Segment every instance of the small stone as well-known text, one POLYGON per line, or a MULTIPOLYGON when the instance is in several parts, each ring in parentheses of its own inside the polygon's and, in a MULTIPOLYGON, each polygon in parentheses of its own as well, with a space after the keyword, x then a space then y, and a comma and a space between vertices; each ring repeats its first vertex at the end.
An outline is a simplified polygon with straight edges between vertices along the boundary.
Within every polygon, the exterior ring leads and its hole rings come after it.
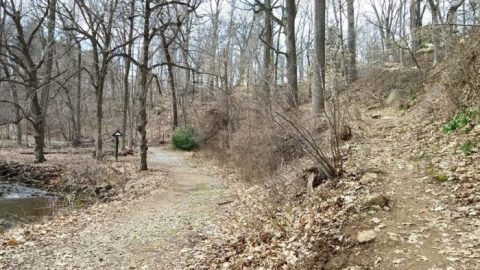
POLYGON ((376 232, 372 230, 365 230, 367 231, 362 231, 358 233, 357 237, 357 241, 360 243, 364 243, 369 242, 375 239, 377 236, 376 232))
POLYGON ((371 220, 374 224, 378 224, 377 225, 381 223, 381 220, 378 218, 372 218, 371 220))
POLYGON ((375 173, 365 173, 360 180, 360 183, 365 185, 376 181, 379 178, 377 174, 375 173))
POLYGON ((405 259, 396 259, 392 261, 393 263, 393 264, 397 265, 402 263, 404 260, 405 259))
POLYGON ((381 208, 388 207, 389 202, 390 200, 385 196, 381 194, 376 194, 369 196, 365 201, 364 199, 363 207, 366 208, 377 207, 381 208))

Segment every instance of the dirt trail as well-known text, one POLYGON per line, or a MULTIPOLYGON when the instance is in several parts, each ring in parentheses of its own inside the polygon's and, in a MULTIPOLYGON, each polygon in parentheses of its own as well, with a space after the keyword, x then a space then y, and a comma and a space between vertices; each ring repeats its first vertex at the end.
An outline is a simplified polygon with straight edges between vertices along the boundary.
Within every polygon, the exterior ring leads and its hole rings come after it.
POLYGON ((376 227, 378 236, 373 243, 358 246, 351 257, 353 264, 361 269, 395 269, 480 269, 480 256, 478 243, 479 233, 479 222, 453 218, 452 212, 449 208, 448 201, 440 194, 445 193, 445 187, 426 173, 421 164, 412 158, 415 147, 417 147, 413 123, 409 122, 407 118, 400 116, 400 112, 392 109, 385 109, 367 113, 364 128, 365 132, 356 149, 359 155, 365 157, 363 166, 378 173, 370 173, 364 180, 371 187, 371 191, 384 194, 391 199, 390 211, 370 212, 365 216, 366 228, 376 227))
POLYGON ((222 212, 219 203, 225 201, 227 194, 220 180, 190 165, 177 153, 160 149, 150 149, 149 166, 162 178, 166 175, 169 187, 165 193, 130 203, 113 205, 103 215, 91 217, 82 228, 73 230, 66 228, 53 236, 19 248, 16 254, 2 258, 0 253, 0 259, 6 259, 8 264, 7 269, 182 269, 182 255, 184 250, 209 233, 212 223, 222 212))

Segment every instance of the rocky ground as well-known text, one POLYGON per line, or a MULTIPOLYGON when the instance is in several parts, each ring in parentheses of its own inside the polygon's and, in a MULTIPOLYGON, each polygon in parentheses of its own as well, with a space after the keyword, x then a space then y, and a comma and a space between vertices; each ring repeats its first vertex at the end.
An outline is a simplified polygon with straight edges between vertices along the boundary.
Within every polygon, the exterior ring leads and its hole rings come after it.
POLYGON ((412 121, 412 116, 391 108, 367 110, 363 115, 363 120, 359 123, 361 132, 352 143, 352 157, 349 161, 350 166, 356 166, 364 172, 358 183, 358 190, 366 196, 370 194, 383 194, 388 200, 381 211, 370 211, 358 214, 352 218, 349 228, 352 237, 356 236, 358 241, 366 243, 355 246, 346 259, 342 255, 335 263, 339 268, 364 269, 480 269, 480 246, 478 242, 480 235, 480 223, 478 219, 478 205, 472 204, 462 207, 456 202, 459 186, 466 185, 478 186, 477 179, 465 180, 466 175, 479 175, 474 162, 466 162, 462 159, 476 160, 462 157, 457 148, 446 142, 437 156, 430 150, 433 143, 442 144, 453 138, 440 134, 440 124, 424 123, 420 128, 417 121, 412 121), (431 173, 431 166, 453 168, 457 171, 445 171, 447 178, 438 177, 441 173, 431 173))

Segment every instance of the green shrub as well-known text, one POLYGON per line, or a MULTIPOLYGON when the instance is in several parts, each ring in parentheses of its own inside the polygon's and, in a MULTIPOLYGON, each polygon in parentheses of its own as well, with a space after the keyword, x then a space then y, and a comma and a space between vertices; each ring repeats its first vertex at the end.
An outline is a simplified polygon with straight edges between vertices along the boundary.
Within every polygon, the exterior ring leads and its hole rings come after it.
POLYGON ((448 133, 464 128, 468 126, 468 128, 464 131, 468 132, 470 131, 473 124, 480 112, 480 107, 476 107, 478 108, 464 108, 458 111, 454 116, 448 123, 444 124, 442 129, 444 133, 448 133))
POLYGON ((197 148, 199 145, 194 133, 194 130, 191 128, 179 128, 175 130, 175 131, 172 135, 172 143, 175 148, 183 150, 191 150, 197 148))
POLYGON ((469 156, 470 155, 474 152, 473 149, 474 148, 479 144, 479 141, 475 140, 468 140, 462 145, 461 150, 465 156, 469 156))

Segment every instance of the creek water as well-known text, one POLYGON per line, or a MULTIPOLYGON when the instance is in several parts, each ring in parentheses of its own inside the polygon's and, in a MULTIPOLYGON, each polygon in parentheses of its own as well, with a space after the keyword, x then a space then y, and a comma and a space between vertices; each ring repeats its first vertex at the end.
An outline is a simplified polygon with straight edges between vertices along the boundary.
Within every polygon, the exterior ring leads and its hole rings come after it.
POLYGON ((52 193, 39 189, 23 186, 16 184, 0 183, 0 219, 4 219, 14 221, 29 221, 43 216, 52 214, 59 199, 59 197, 52 193))

